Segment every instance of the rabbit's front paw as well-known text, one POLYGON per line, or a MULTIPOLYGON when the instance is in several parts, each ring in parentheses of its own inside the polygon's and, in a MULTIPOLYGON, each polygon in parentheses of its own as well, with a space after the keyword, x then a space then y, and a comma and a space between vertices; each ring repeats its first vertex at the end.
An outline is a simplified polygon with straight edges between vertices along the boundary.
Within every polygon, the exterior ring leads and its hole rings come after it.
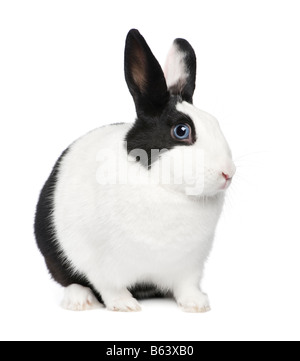
POLYGON ((136 312, 141 311, 141 308, 138 302, 127 289, 114 289, 102 288, 101 291, 100 291, 105 304, 108 310, 112 311, 127 312, 136 312))
POLYGON ((73 284, 65 288, 64 298, 61 304, 62 307, 68 310, 77 311, 82 311, 102 307, 102 306, 97 300, 90 288, 84 287, 78 284, 73 284))
POLYGON ((127 312, 136 312, 141 311, 141 308, 137 300, 130 295, 125 295, 127 296, 122 296, 118 298, 116 298, 112 300, 107 304, 107 308, 112 311, 127 312))
POLYGON ((199 291, 197 292, 193 292, 192 294, 188 295, 184 295, 181 297, 177 299, 177 302, 180 307, 184 312, 195 313, 202 313, 209 312, 211 309, 209 303, 209 301, 207 295, 199 291))

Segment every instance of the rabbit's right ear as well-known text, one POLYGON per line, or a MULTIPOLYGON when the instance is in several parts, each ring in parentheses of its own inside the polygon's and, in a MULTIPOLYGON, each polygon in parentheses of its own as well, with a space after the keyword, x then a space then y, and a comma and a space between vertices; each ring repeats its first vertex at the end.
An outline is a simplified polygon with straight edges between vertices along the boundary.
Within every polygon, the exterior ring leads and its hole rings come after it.
POLYGON ((154 116, 160 113, 168 101, 170 96, 168 91, 164 74, 161 67, 142 35, 136 29, 132 29, 127 35, 125 51, 125 76, 128 87, 133 97, 138 115, 144 114, 154 116))
POLYGON ((168 88, 171 94, 176 96, 180 96, 183 100, 193 104, 193 95, 195 90, 196 82, 196 56, 194 50, 187 40, 178 38, 174 42, 169 52, 166 63, 165 68, 165 75, 168 88))

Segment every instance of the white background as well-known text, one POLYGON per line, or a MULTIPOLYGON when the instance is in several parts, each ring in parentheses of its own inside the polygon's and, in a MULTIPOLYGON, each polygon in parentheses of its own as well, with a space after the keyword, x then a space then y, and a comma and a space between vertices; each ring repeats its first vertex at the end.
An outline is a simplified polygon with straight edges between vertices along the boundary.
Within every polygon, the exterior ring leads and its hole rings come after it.
POLYGON ((300 86, 300 1, 274 0, 144 1, 23 1, 3 0, 0 4, 0 130, 1 169, 0 206, 1 216, 0 239, 0 339, 25 340, 291 340, 300 339, 300 273, 299 196, 300 166, 299 162, 300 86), (123 73, 124 42, 128 31, 133 27, 138 28, 162 64, 174 37, 184 37, 190 41, 198 55, 198 79, 194 102, 198 107, 211 113, 218 118, 234 153, 238 171, 229 193, 211 256, 207 265, 203 288, 210 295, 212 312, 205 314, 186 314, 177 309, 174 302, 163 300, 142 302, 143 312, 135 314, 112 313, 102 309, 80 313, 68 312, 58 307, 63 292, 49 277, 33 237, 33 216, 39 192, 58 156, 73 141, 90 130, 104 124, 134 120, 134 106, 126 86, 123 73))

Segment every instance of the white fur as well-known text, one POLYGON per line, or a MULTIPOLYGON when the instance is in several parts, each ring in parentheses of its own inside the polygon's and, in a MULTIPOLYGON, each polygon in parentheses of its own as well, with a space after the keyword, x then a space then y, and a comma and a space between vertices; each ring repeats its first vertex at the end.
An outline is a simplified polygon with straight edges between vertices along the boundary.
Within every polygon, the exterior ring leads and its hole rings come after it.
MULTIPOLYGON (((229 148, 216 120, 211 116, 199 110, 186 102, 177 105, 178 110, 190 116, 195 124, 198 138, 191 150, 202 149, 204 153, 205 166, 204 177, 205 181, 204 194, 197 196, 186 196, 186 185, 138 184, 131 183, 127 184, 102 185, 97 182, 97 175, 106 164, 99 162, 99 151, 107 149, 117 152, 131 125, 127 124, 107 126, 93 131, 73 144, 61 163, 55 195, 55 208, 53 216, 59 246, 68 257, 75 269, 83 273, 98 291, 109 309, 122 311, 139 310, 139 306, 126 289, 139 282, 152 282, 162 289, 173 291, 178 304, 186 311, 199 312, 209 310, 208 298, 200 291, 200 282, 205 261, 211 249, 216 226, 223 206, 224 194, 221 190, 224 183, 222 171, 233 175, 235 169, 232 162, 229 148)), ((167 155, 175 161, 180 154, 174 150, 167 155)), ((149 170, 141 169, 142 177, 148 177, 149 170)), ((156 166, 164 164, 164 156, 161 156, 156 166)), ((118 167, 111 166, 111 173, 119 172, 118 167)), ((135 163, 128 163, 129 168, 137 167, 135 163)), ((124 158, 127 151, 123 148, 124 158)))
POLYGON ((180 50, 178 46, 174 43, 169 51, 165 65, 164 71, 167 84, 167 87, 170 88, 175 85, 183 86, 186 80, 189 75, 186 68, 185 61, 186 54, 180 50))
POLYGON ((101 304, 97 300, 92 291, 88 288, 77 284, 73 284, 65 288, 64 297, 63 302, 62 300, 61 306, 66 309, 74 311, 79 311, 88 310, 101 307, 101 304))
MULTIPOLYGON (((197 157, 192 155, 201 149, 204 158, 198 160, 203 162, 202 167, 199 167, 204 174, 203 175, 204 182, 202 195, 212 196, 224 189, 224 178, 222 174, 223 173, 227 174, 231 179, 237 170, 232 160, 232 154, 228 144, 222 132, 217 119, 208 113, 198 109, 194 106, 186 102, 177 104, 177 110, 189 116, 194 122, 196 129, 197 140, 192 147, 182 147, 187 149, 191 152, 190 160, 197 157)), ((195 174, 189 181, 190 184, 195 184, 197 181, 197 176, 199 179, 199 174, 195 174)))
POLYGON ((113 311, 126 312, 136 312, 141 311, 141 308, 139 304, 136 299, 134 299, 129 291, 125 288, 123 290, 119 290, 119 288, 116 292, 115 290, 107 289, 105 293, 105 298, 106 306, 109 310, 113 311))

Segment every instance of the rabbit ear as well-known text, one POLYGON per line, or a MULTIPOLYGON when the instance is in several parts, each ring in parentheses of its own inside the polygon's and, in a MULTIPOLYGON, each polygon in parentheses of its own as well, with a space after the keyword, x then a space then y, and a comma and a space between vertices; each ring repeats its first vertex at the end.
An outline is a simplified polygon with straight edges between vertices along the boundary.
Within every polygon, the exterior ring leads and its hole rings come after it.
POLYGON ((190 103, 194 102, 193 101, 193 96, 195 88, 196 78, 196 56, 194 51, 192 47, 189 42, 183 39, 176 39, 173 44, 169 52, 166 63, 165 68, 165 75, 167 83, 167 87, 172 95, 177 95, 182 97, 182 99, 190 103))
POLYGON ((154 56, 145 40, 138 30, 132 29, 128 34, 126 41, 125 54, 125 76, 128 87, 134 99, 138 115, 141 114, 155 115, 160 113, 169 99, 169 93, 167 87, 165 78, 162 69, 157 60, 154 56))

